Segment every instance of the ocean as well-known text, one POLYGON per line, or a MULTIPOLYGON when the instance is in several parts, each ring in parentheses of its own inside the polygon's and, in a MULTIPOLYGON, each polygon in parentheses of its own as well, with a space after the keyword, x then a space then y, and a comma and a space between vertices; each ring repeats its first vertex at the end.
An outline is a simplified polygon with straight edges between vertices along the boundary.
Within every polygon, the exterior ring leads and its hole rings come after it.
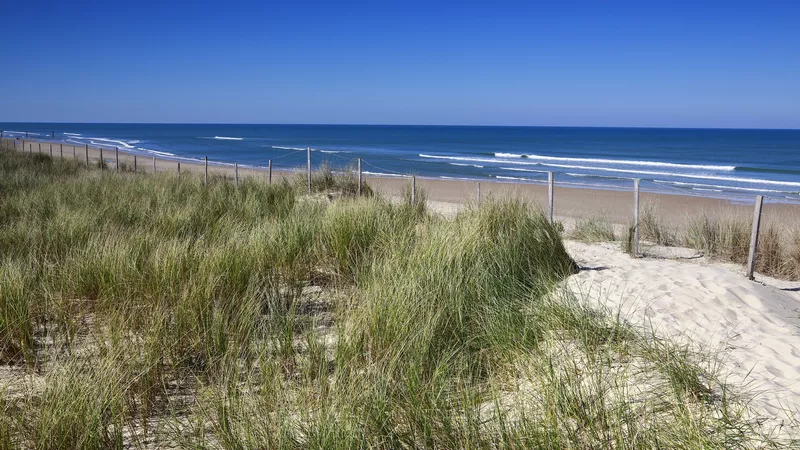
POLYGON ((362 158, 364 173, 397 176, 412 174, 422 177, 533 183, 546 183, 548 171, 556 172, 557 185, 607 189, 631 189, 631 178, 641 178, 643 189, 659 192, 741 199, 762 193, 771 201, 800 203, 800 130, 700 129, 533 127, 299 125, 145 124, 20 123, 0 123, 4 137, 24 137, 26 132, 33 139, 119 149, 136 154, 180 160, 200 160, 205 156, 219 164, 238 163, 245 166, 265 166, 270 159, 276 169, 292 169, 306 166, 306 148, 311 147, 314 166, 326 161, 334 168, 352 167, 356 158, 362 158))

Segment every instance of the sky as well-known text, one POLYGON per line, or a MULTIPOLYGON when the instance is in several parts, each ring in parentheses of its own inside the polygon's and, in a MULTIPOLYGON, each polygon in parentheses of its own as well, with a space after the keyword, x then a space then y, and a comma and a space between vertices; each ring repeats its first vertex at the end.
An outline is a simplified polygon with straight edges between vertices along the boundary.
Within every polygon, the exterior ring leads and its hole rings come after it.
POLYGON ((3 4, 0 35, 0 121, 28 122, 265 123, 494 125, 767 128, 800 128, 800 1, 654 2, 575 1, 385 2, 232 1, 208 3, 200 1, 116 2, 9 0, 3 4))

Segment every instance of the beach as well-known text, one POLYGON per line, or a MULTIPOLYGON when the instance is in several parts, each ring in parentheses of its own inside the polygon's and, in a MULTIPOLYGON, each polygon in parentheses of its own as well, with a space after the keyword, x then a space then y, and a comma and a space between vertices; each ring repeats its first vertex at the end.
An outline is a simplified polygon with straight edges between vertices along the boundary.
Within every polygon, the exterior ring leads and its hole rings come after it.
MULTIPOLYGON (((417 188, 424 190, 428 200, 443 214, 452 215, 466 204, 478 201, 478 187, 480 183, 480 198, 523 198, 546 209, 548 190, 547 185, 506 181, 481 181, 417 177, 417 188)), ((603 216, 619 226, 626 226, 633 221, 634 200, 632 179, 628 190, 563 186, 556 177, 554 193, 554 216, 563 219, 577 219, 586 217, 603 216)), ((653 205, 666 221, 677 224, 701 212, 710 215, 752 216, 755 195, 741 199, 726 199, 695 194, 650 192, 643 187, 640 198, 640 205, 653 205)), ((191 160, 178 161, 173 158, 135 156, 123 150, 119 150, 119 162, 129 170, 133 170, 135 158, 138 172, 152 173, 155 159, 157 172, 177 174, 179 162, 182 172, 203 174, 206 168, 202 162, 191 160)), ((381 176, 365 174, 362 178, 377 192, 398 200, 410 184, 411 176, 381 176)), ((800 204, 788 203, 767 200, 762 213, 763 220, 778 224, 800 223, 800 204)), ((64 157, 85 161, 88 147, 24 139, 26 150, 50 155, 51 144, 54 157, 60 157, 62 149, 64 157)), ((208 171, 210 176, 222 176, 232 180, 235 174, 233 164, 210 161, 208 171)), ((268 174, 266 167, 239 167, 239 178, 254 177, 266 178, 268 174)), ((304 168, 293 170, 273 170, 273 182, 304 175, 304 168)), ((114 149, 104 148, 102 153, 109 170, 114 170, 115 158, 114 149)), ((89 163, 96 163, 100 158, 101 148, 88 146, 89 163)), ((22 149, 23 139, 2 139, 6 148, 22 149)), ((321 160, 312 161, 312 170, 318 170, 321 160)))
POLYGON ((554 127, 384 126, 169 124, 6 123, 0 123, 5 137, 48 141, 58 144, 118 149, 145 157, 153 156, 187 162, 204 160, 244 167, 264 167, 272 160, 274 169, 291 170, 304 167, 309 151, 315 168, 324 161, 335 170, 353 169, 357 160, 362 159, 364 174, 388 177, 413 175, 429 179, 542 184, 547 182, 547 172, 554 172, 559 186, 629 191, 634 178, 641 179, 643 189, 651 192, 731 199, 749 202, 754 194, 766 194, 775 202, 800 203, 800 157, 796 150, 800 144, 800 130, 659 129, 554 127))
MULTIPOLYGON (((167 315, 146 314, 140 319, 154 322, 141 330, 134 320, 125 318, 124 327, 155 334, 162 326, 178 326, 165 318, 183 312, 174 309, 197 284, 206 282, 205 291, 230 295, 244 312, 248 303, 240 301, 262 294, 253 281, 291 276, 331 258, 341 258, 333 269, 327 263, 307 275, 311 284, 295 291, 276 290, 277 295, 296 295, 315 334, 290 339, 288 351, 295 356, 274 358, 274 344, 268 338, 262 344, 267 360, 281 364, 275 368, 254 371, 275 375, 267 384, 293 382, 295 370, 308 370, 308 363, 298 363, 318 344, 331 365, 347 368, 353 362, 338 361, 335 350, 343 335, 332 316, 356 314, 350 327, 376 320, 364 333, 382 333, 387 318, 399 317, 402 325, 396 325, 398 361, 404 361, 407 342, 427 342, 421 334, 402 334, 418 321, 411 313, 421 308, 440 308, 427 320, 433 321, 459 305, 440 301, 473 292, 481 296, 487 286, 477 282, 474 276, 458 276, 458 287, 420 303, 419 297, 438 287, 447 289, 449 278, 433 280, 421 291, 409 291, 407 304, 387 306, 385 302, 425 281, 425 274, 455 266, 467 274, 500 268, 492 277, 516 275, 517 265, 503 266, 516 259, 481 263, 488 254, 470 252, 484 247, 472 247, 472 239, 506 242, 500 256, 522 251, 519 261, 543 257, 544 265, 539 268, 556 267, 565 252, 577 266, 558 283, 551 296, 567 298, 571 318, 585 305, 592 312, 576 322, 563 322, 563 310, 544 341, 516 356, 511 368, 503 366, 495 380, 483 380, 502 392, 491 405, 478 407, 479 414, 490 424, 497 408, 508 408, 511 414, 520 409, 537 418, 549 401, 530 400, 553 395, 563 399, 571 385, 598 382, 574 400, 582 411, 586 404, 615 411, 614 399, 622 399, 625 408, 644 407, 644 411, 623 419, 641 428, 675 420, 670 404, 677 397, 677 412, 688 405, 694 420, 718 420, 720 415, 748 430, 787 443, 800 436, 800 281, 777 279, 757 272, 755 282, 745 278, 742 265, 721 260, 719 257, 701 249, 683 247, 679 241, 667 246, 644 234, 638 258, 624 251, 625 229, 633 221, 633 191, 555 186, 555 220, 564 228, 553 235, 556 241, 541 241, 537 234, 521 235, 518 243, 509 230, 517 234, 531 227, 555 228, 538 221, 527 206, 547 207, 547 186, 506 182, 480 182, 480 200, 477 182, 416 177, 417 199, 425 198, 427 211, 444 220, 425 220, 417 215, 409 230, 417 230, 418 239, 434 239, 431 252, 415 253, 420 261, 403 266, 405 255, 381 272, 390 291, 372 291, 356 283, 366 266, 354 265, 354 258, 363 258, 370 247, 368 239, 361 251, 348 245, 337 251, 338 239, 348 239, 373 228, 360 228, 361 220, 371 217, 373 226, 392 227, 409 219, 381 203, 383 201, 337 202, 337 196, 314 194, 310 200, 282 202, 283 195, 307 196, 303 188, 305 172, 273 171, 273 184, 283 184, 282 180, 293 181, 258 198, 217 181, 206 189, 198 183, 205 169, 203 162, 180 162, 181 177, 191 174, 195 180, 187 184, 192 200, 186 200, 175 190, 168 198, 172 206, 150 210, 163 182, 174 182, 178 175, 178 161, 155 158, 156 171, 168 177, 147 177, 153 173, 153 159, 136 156, 136 169, 142 179, 133 176, 134 155, 119 151, 119 164, 124 176, 97 176, 97 167, 77 181, 66 176, 70 192, 92 192, 86 201, 75 201, 74 194, 56 193, 59 184, 46 185, 40 194, 47 198, 69 194, 69 199, 60 199, 65 209, 78 209, 79 213, 62 215, 61 209, 49 208, 52 232, 38 233, 20 221, 17 233, 33 233, 28 239, 48 240, 48 245, 19 245, 19 252, 48 252, 50 248, 67 246, 53 253, 63 270, 57 290, 70 285, 79 301, 88 298, 97 304, 81 313, 79 323, 69 325, 84 330, 73 344, 81 355, 98 345, 92 342, 92 333, 105 333, 114 328, 86 331, 106 307, 106 320, 118 320, 150 301, 153 309, 167 315), (347 303, 340 310, 326 304, 341 296, 363 288, 363 295, 375 298, 375 303, 366 311, 347 303), (614 228, 610 235, 601 234, 585 242, 575 232, 590 218, 614 228), (536 369, 538 363, 553 358, 560 363, 572 361, 578 365, 557 366, 568 385, 550 393, 553 366, 536 369), (71 229, 81 229, 83 221, 106 220, 101 228, 89 227, 93 244, 76 244, 71 229), (497 235, 483 232, 482 214, 498 214, 486 224, 505 224, 512 226, 497 235), (310 250, 302 250, 318 239, 325 243, 323 256, 306 263, 310 250), (114 191, 117 188, 140 192, 152 199, 145 203, 114 191), (253 212, 262 208, 288 208, 262 221, 253 212), (478 204, 509 205, 503 201, 521 198, 524 209, 514 209, 514 206, 480 208, 478 204), (232 209, 219 219, 198 213, 211 201, 214 205, 207 214, 232 209), (138 234, 125 234, 119 224, 137 223, 138 234), (126 305, 122 311, 102 299, 119 297, 126 305), (186 273, 205 271, 188 285, 183 285, 186 273), (162 243, 160 232, 146 231, 154 226, 173 236, 162 243), (605 334, 621 326, 626 332, 614 339, 605 334), (209 229, 203 240, 185 230, 209 229), (319 235, 308 234, 309 223, 320 223, 319 235), (246 275, 260 266, 271 275, 246 275), (229 235, 223 243, 213 243, 215 233, 229 235), (529 351, 541 352, 532 362, 525 362, 529 351), (104 205, 102 215, 95 217, 93 205, 104 205), (265 263, 265 248, 277 264, 265 263), (395 279, 394 274, 400 269, 409 279, 395 279), (274 203, 269 206, 253 203, 255 198, 274 203), (157 300, 163 294, 171 297, 170 303, 157 300), (417 264, 431 264, 423 274, 417 264), (296 233, 296 241, 280 233, 296 233), (517 365, 533 372, 515 372, 517 365), (206 250, 193 250, 196 245, 208 246, 206 250), (175 286, 158 284, 172 279, 175 286), (683 372, 676 378, 674 364, 683 372), (341 292, 336 284, 347 280, 341 292), (597 399, 601 391, 610 397, 597 399), (727 410, 729 403, 741 409, 727 410)), ((639 202, 662 220, 661 224, 675 226, 703 215, 719 219, 735 216, 743 219, 748 227, 753 204, 738 203, 715 198, 642 192, 639 202)), ((232 343, 212 339, 207 348, 193 348, 195 341, 182 341, 185 332, 202 342, 207 338, 203 327, 216 326, 203 321, 203 314, 185 316, 182 320, 199 320, 191 329, 179 329, 176 335, 153 335, 151 352, 137 358, 150 358, 175 345, 185 345, 181 351, 198 352, 194 359, 177 359, 162 369, 179 373, 187 364, 195 372, 194 360, 215 350, 224 356, 232 343)), ((28 374, 22 364, 5 366, 0 374, 0 390, 17 402, 59 380, 55 375, 28 374)), ((410 178, 365 176, 365 183, 395 206, 403 201, 410 178)), ((768 203, 764 207, 764 223, 794 231, 796 204, 768 203)), ((88 153, 90 166, 100 160, 100 148, 64 146, 64 158, 85 162, 88 153)), ((481 300, 475 309, 459 310, 459 314, 476 314, 471 321, 480 321, 493 305, 493 298, 474 297, 481 300)), ((209 165, 209 175, 233 183, 234 168, 228 165, 209 165)), ((502 309, 504 318, 530 308, 520 291, 507 301, 522 302, 508 310, 502 309)), ((239 168, 240 182, 251 177, 263 181, 269 174, 263 169, 239 168)), ((171 423, 166 429, 184 432, 183 418, 161 413, 158 419, 171 423)), ((274 404, 292 404, 300 398, 315 398, 295 385, 286 388, 299 391, 274 404)), ((238 421, 256 420, 262 412, 240 404, 238 421)), ((156 447, 162 438, 148 433, 147 428, 130 427, 128 436, 144 435, 156 447)), ((113 172, 116 165, 116 153, 103 149, 106 171, 113 172)), ((252 345, 250 330, 231 338, 240 341, 242 351, 252 345)), ((524 285, 528 277, 499 284, 497 292, 524 285)), ((399 246, 408 244, 394 231, 381 235, 399 246)), ((537 297, 532 313, 556 307, 537 297)), ((46 361, 34 363, 43 365, 45 374, 59 373, 59 366, 46 361)), ((209 308, 205 294, 199 294, 191 308, 209 308)), ((72 297, 61 299, 66 306, 58 314, 73 315, 72 297)), ((27 272, 10 271, 1 282, 12 282, 14 276, 23 277, 27 272)), ((33 253, 35 264, 43 264, 50 253, 33 253)), ((87 390, 102 385, 105 376, 84 384, 87 390)), ((206 400, 193 392, 186 401, 197 405, 206 400)), ((61 145, 53 145, 53 158, 61 158, 61 145)), ((245 373, 242 390, 254 381, 245 373)), ((42 143, 42 153, 50 155, 50 143, 42 143)), ((434 342, 449 342, 453 338, 439 335, 434 342)), ((90 376, 82 367, 73 376, 90 376)), ((40 142, 28 142, 37 154, 40 142)), ((359 352, 369 354, 376 350, 372 346, 359 352)), ((109 368, 110 373, 124 372, 120 367, 109 368)), ((126 353, 132 347, 130 342, 121 346, 126 353)), ((381 345, 377 335, 370 345, 381 345)), ((160 395, 173 399, 171 390, 160 395)), ((545 276, 534 271, 526 277, 545 276)), ((252 189, 267 189, 261 182, 252 189)), ((295 404, 302 411, 312 406, 295 404)), ((366 387, 355 384, 357 393, 366 387)), ((749 227, 739 231, 749 236, 749 227)), ((222 390, 209 397, 220 398, 222 390)), ((491 323, 480 325, 491 331, 491 323)), ((219 332, 229 333, 227 324, 219 332)), ((439 326, 451 326, 453 319, 439 326)), ((248 315, 243 323, 253 323, 248 315)), ((290 430, 302 428, 292 423, 290 430)))

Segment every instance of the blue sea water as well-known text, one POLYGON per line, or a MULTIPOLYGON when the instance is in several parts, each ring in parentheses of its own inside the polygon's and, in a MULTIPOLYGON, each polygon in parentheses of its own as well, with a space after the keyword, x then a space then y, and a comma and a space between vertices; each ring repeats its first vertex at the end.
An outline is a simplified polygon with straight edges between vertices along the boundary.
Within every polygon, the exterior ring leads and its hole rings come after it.
POLYGON ((546 181, 546 171, 554 171, 558 184, 592 188, 629 189, 633 178, 641 178, 649 190, 687 194, 730 197, 764 194, 774 201, 800 202, 800 130, 701 129, 531 127, 423 126, 287 125, 143 124, 20 123, 0 123, 4 137, 29 137, 73 144, 118 148, 137 154, 185 160, 199 160, 206 156, 212 161, 264 167, 271 158, 275 168, 297 168, 306 165, 306 147, 311 147, 314 164, 326 161, 335 168, 349 166, 362 157, 364 172, 389 175, 413 174, 429 177, 540 183, 546 181))

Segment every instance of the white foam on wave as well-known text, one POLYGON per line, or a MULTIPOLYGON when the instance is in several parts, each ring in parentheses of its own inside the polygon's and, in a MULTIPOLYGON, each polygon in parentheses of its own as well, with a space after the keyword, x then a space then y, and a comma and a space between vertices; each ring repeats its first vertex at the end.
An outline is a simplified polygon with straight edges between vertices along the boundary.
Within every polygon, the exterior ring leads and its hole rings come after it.
POLYGON ((211 139, 222 140, 233 140, 240 141, 244 139, 245 138, 239 137, 235 137, 219 136, 215 136, 211 139))
POLYGON ((341 151, 327 150, 323 150, 321 149, 317 151, 319 151, 322 153, 336 154, 341 153, 349 153, 351 152, 345 151, 341 151))
POLYGON ((604 159, 596 158, 579 158, 546 156, 533 154, 525 155, 520 155, 504 153, 495 153, 495 157, 518 158, 525 158, 530 160, 543 161, 569 162, 586 163, 609 164, 628 165, 650 167, 677 168, 675 169, 700 170, 729 171, 735 170, 736 166, 724 165, 688 164, 649 161, 604 159))
MULTIPOLYGON (((560 165, 546 162, 548 160, 553 160, 557 161, 564 160, 580 162, 586 162, 627 165, 643 166, 664 167, 691 170, 706 170, 729 171, 735 170, 735 166, 695 165, 641 161, 611 160, 580 158, 564 158, 546 157, 535 155, 526 155, 526 158, 514 156, 517 160, 511 159, 504 160, 491 158, 469 157, 419 154, 420 157, 424 158, 487 163, 496 163, 535 166, 539 165, 543 166, 562 167, 581 167, 575 166, 560 165)), ((623 172, 630 172, 632 170, 595 167, 590 169, 605 170, 613 170, 623 172)))
POLYGON ((450 162, 452 163, 448 163, 448 164, 456 166, 472 167, 479 168, 485 168, 483 167, 485 166, 476 164, 460 163, 456 163, 450 162))
POLYGON ((527 178, 520 177, 502 176, 495 176, 496 179, 508 180, 527 181, 535 181, 535 180, 527 178))
MULTIPOLYGON (((736 182, 740 183, 800 187, 800 182, 781 181, 738 177, 726 176, 686 174, 667 172, 640 170, 621 169, 601 167, 555 164, 540 164, 546 166, 567 169, 602 171, 617 173, 636 174, 640 175, 661 176, 707 180, 712 180, 736 182)), ((501 168, 507 170, 530 172, 537 172, 533 170, 518 168, 501 168)))
POLYGON ((28 135, 39 136, 42 134, 29 132, 19 131, 3 130, 4 133, 10 133, 24 135, 27 133, 28 135))
POLYGON ((71 133, 65 132, 64 135, 78 137, 82 136, 82 134, 78 133, 71 133))
POLYGON ((771 189, 755 188, 735 186, 716 185, 699 183, 693 183, 674 181, 654 180, 653 183, 664 185, 672 185, 685 186, 697 190, 701 190, 704 188, 713 189, 733 190, 751 192, 765 192, 787 194, 795 194, 796 192, 771 189))
POLYGON ((402 178, 406 178, 409 176, 399 174, 395 174, 378 172, 363 171, 364 174, 377 176, 386 177, 402 178))
MULTIPOLYGON (((98 143, 93 141, 98 141, 107 142, 113 144, 119 144, 117 145, 130 149, 136 148, 125 141, 103 138, 95 137, 91 137, 87 138, 91 144, 98 145, 107 145, 109 144, 98 143)), ((135 141, 138 142, 140 141, 135 141)))
POLYGON ((305 148, 290 147, 282 146, 272 146, 270 147, 276 149, 293 150, 297 151, 306 150, 305 148))
POLYGON ((170 157, 177 156, 172 153, 154 150, 141 147, 137 147, 137 151, 138 150, 157 155, 170 157))

